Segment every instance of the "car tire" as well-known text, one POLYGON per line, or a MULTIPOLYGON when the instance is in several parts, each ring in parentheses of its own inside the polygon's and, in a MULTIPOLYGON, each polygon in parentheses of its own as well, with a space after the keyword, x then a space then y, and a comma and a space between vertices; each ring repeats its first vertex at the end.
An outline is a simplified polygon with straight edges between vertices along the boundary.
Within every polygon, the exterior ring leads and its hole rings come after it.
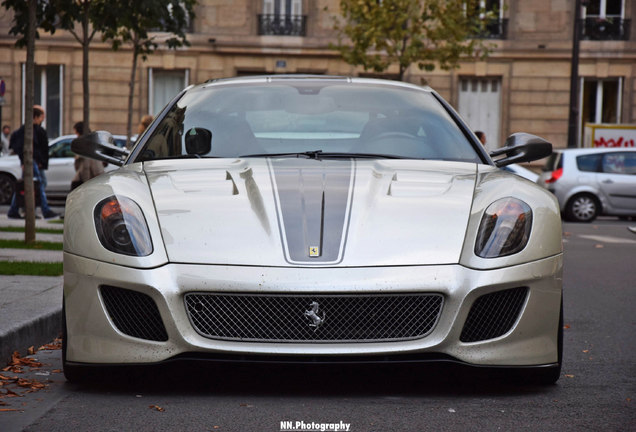
POLYGON ((15 188, 16 180, 9 174, 4 173, 0 173, 0 204, 9 204, 12 198, 15 188))
POLYGON ((568 221, 588 223, 596 219, 596 218, 600 212, 600 204, 598 199, 593 194, 584 193, 573 196, 567 203, 565 210, 565 216, 568 221))

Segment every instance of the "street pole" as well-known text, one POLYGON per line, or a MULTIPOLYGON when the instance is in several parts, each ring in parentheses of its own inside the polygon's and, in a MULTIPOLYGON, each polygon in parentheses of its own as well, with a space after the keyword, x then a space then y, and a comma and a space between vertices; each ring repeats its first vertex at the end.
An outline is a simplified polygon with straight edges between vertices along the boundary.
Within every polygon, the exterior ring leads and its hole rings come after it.
POLYGON ((567 148, 574 148, 578 147, 579 102, 579 76, 578 72, 579 62, 579 49, 581 33, 581 12, 582 0, 575 0, 575 7, 573 33, 571 68, 570 95, 568 126, 568 135, 567 148))

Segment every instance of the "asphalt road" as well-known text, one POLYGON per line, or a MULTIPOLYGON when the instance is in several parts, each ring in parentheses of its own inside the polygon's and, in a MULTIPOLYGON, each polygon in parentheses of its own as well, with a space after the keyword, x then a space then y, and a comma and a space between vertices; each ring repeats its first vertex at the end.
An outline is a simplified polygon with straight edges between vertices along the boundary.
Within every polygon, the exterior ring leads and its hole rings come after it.
POLYGON ((0 413, 0 431, 239 431, 279 432, 283 421, 302 422, 349 424, 350 431, 636 431, 636 362, 633 353, 636 348, 636 319, 633 314, 636 300, 636 236, 625 229, 630 223, 608 218, 593 224, 564 224, 565 263, 564 286, 565 343, 563 375, 556 385, 544 387, 509 382, 503 377, 444 365, 436 367, 370 367, 360 368, 258 366, 217 369, 210 365, 181 364, 168 368, 120 372, 118 378, 98 385, 82 386, 67 384, 60 372, 61 367, 60 350, 40 351, 36 356, 45 366, 19 375, 48 383, 47 389, 0 400, 10 404, 0 408, 18 410, 0 413))

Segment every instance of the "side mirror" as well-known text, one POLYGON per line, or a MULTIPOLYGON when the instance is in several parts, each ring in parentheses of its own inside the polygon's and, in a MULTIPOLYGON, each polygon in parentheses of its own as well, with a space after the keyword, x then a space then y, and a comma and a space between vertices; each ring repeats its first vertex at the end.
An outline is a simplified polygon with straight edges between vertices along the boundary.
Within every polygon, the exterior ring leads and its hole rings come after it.
POLYGON ((106 131, 96 131, 89 134, 74 139, 71 143, 71 149, 74 153, 94 159, 114 164, 121 167, 129 154, 129 150, 115 145, 112 134, 106 131))
POLYGON ((185 147, 188 155, 205 155, 209 153, 211 149, 212 133, 208 129, 202 128, 191 128, 186 132, 185 139, 185 147))
POLYGON ((508 137, 505 143, 505 146, 490 153, 492 158, 506 154, 503 158, 498 159, 494 161, 497 167, 503 167, 515 163, 528 162, 544 158, 552 154, 552 144, 545 140, 537 136, 525 133, 515 133, 508 137))

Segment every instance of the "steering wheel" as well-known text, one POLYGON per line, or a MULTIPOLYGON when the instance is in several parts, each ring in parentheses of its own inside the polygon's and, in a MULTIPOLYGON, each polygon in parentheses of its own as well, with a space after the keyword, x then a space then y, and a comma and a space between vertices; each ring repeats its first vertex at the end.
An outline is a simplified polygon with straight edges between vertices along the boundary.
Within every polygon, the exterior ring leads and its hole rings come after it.
POLYGON ((361 143, 364 150, 374 153, 387 153, 394 154, 398 156, 417 157, 422 153, 422 149, 423 143, 421 138, 406 132, 398 131, 387 131, 379 134, 373 137, 365 143, 361 143))

